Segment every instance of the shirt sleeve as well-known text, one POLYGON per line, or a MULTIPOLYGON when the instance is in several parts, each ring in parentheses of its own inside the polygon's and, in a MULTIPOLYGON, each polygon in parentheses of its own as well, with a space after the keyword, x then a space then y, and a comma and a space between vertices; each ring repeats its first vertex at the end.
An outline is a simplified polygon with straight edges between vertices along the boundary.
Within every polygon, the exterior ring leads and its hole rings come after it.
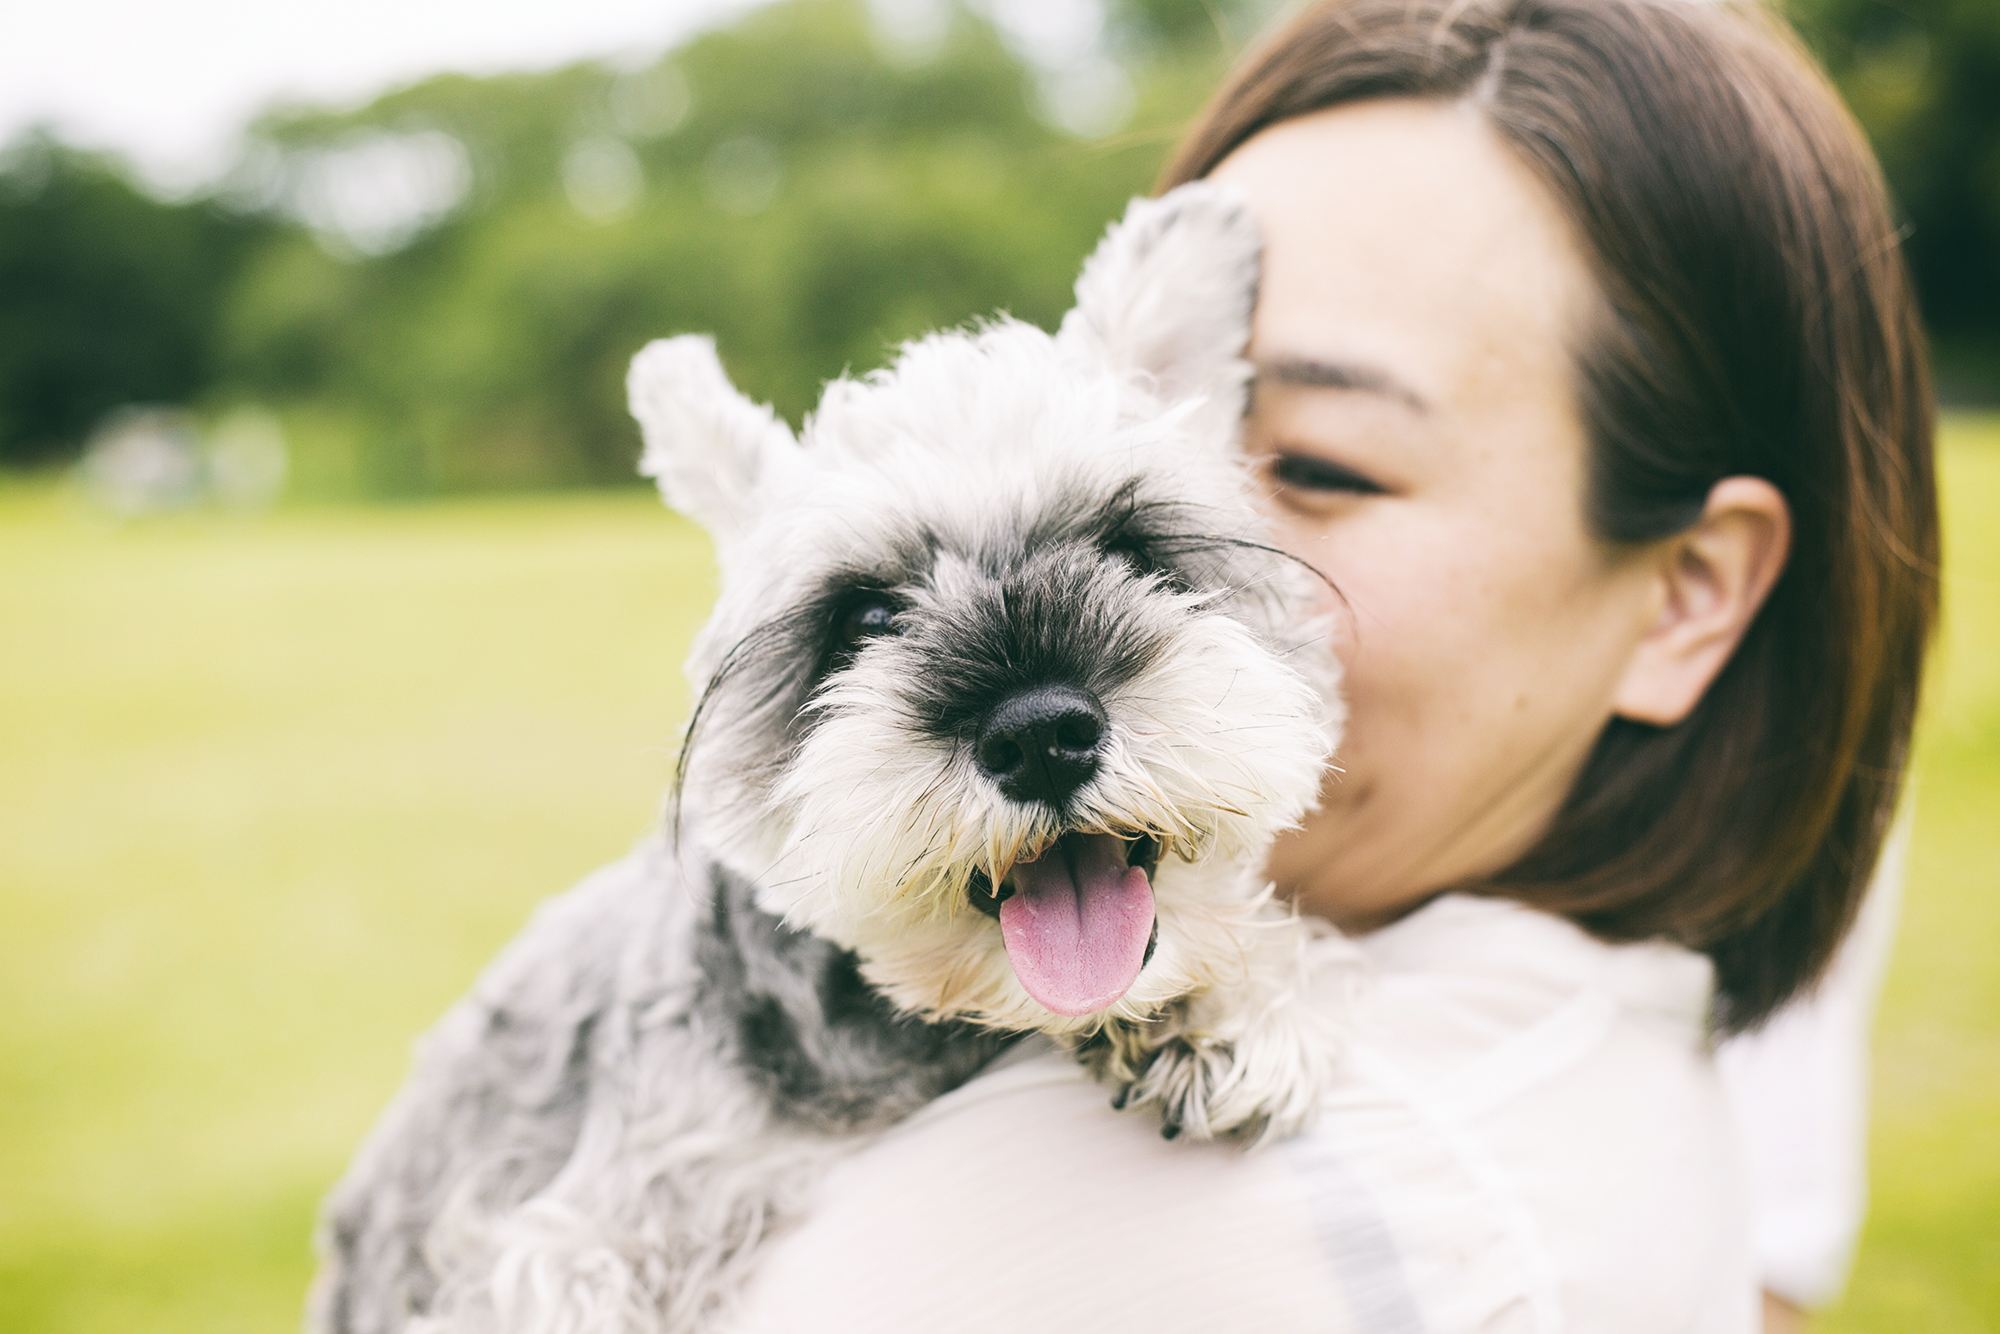
POLYGON ((1900 908, 1910 822, 1907 811, 1891 835, 1855 926, 1819 987, 1785 1007, 1760 1029, 1722 1043, 1716 1061, 1746 1157, 1755 1201, 1755 1243, 1765 1289, 1808 1309, 1830 1303, 1844 1287, 1866 1207, 1866 1149, 1870 1030, 1900 908))

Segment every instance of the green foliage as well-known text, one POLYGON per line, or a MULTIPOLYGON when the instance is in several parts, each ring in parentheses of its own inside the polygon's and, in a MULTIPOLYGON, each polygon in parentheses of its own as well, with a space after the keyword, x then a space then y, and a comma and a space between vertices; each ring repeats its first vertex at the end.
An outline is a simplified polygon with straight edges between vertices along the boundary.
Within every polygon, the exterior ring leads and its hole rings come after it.
MULTIPOLYGON (((0 463, 72 454, 105 409, 138 398, 222 406, 248 398, 281 410, 293 441, 297 487, 308 494, 394 494, 630 481, 637 440, 621 406, 623 365, 646 339, 682 331, 712 331, 742 386, 797 418, 829 377, 878 365, 898 340, 1002 309, 1046 324, 1066 306, 1075 267, 1109 216, 1149 184, 1172 128, 1091 144, 1050 126, 1035 74, 984 21, 955 6, 940 45, 915 57, 882 40, 860 0, 788 0, 700 37, 649 68, 620 71, 588 63, 542 75, 432 78, 349 113, 304 108, 267 117, 238 173, 215 198, 174 205, 147 199, 106 166, 42 143, 19 149, 0 196, 0 272, 11 297, 0 325, 0 463), (446 135, 471 169, 464 200, 403 244, 344 235, 305 203, 315 173, 355 148, 446 135), (609 198, 590 199, 591 155, 626 177, 609 198)), ((1107 34, 1136 81, 1138 123, 1158 126, 1187 114, 1222 70, 1227 21, 1246 6, 1205 0, 1125 0, 1107 34)))
MULTIPOLYGON (((262 137, 294 161, 365 133, 442 130, 466 145, 475 175, 470 208, 405 251, 362 262, 331 261, 303 238, 265 252, 235 295, 225 326, 237 386, 266 400, 330 408, 352 457, 330 472, 367 492, 627 481, 637 440, 621 404, 624 365, 646 339, 684 331, 712 331, 737 382, 796 420, 831 376, 878 366, 897 341, 1000 309, 1048 325, 1066 308, 1076 266, 1108 218, 1156 172, 1165 133, 1122 146, 1080 144, 1036 115, 1031 75, 986 26, 959 12, 937 53, 915 65, 886 54, 861 5, 795 0, 698 39, 656 67, 622 74, 588 65, 537 78, 435 78, 345 117, 313 113, 268 122, 262 137), (628 153, 642 183, 629 203, 596 219, 579 207, 564 162, 583 151, 628 153), (647 125, 648 99, 668 110, 647 125)), ((1193 62, 1156 53, 1142 92, 1144 115, 1184 114, 1222 65, 1218 35, 1204 26, 1193 62)))
POLYGON ((1990 0, 1791 0, 1793 16, 1867 131, 1910 229, 1906 245, 1927 320, 1938 340, 1947 389, 1992 401, 2000 398, 2000 5, 1990 0))
POLYGON ((72 453, 99 416, 130 402, 184 402, 201 395, 222 374, 213 333, 230 282, 272 226, 206 205, 176 206, 151 199, 132 185, 113 162, 70 149, 37 132, 12 146, 0 160, 0 405, 0 466, 32 465, 72 453))
MULTIPOLYGON (((292 442, 294 492, 314 497, 630 482, 637 441, 621 405, 623 366, 649 337, 711 331, 738 382, 796 420, 830 376, 877 366, 900 339, 1002 309, 1046 325, 1065 307, 1076 264, 1127 197, 1148 188, 1176 134, 1271 5, 1268 0, 1114 0, 1100 48, 1131 79, 1133 129, 1092 141, 1052 125, 1048 74, 1023 61, 974 10, 950 0, 937 43, 908 50, 874 28, 862 0, 780 0, 637 70, 583 64, 545 74, 432 78, 352 111, 293 109, 262 121, 239 170, 214 197, 170 204, 146 197, 109 164, 38 138, 15 146, 0 167, 0 467, 71 457, 102 413, 127 401, 163 400, 215 411, 249 400, 278 410, 292 442), (345 155, 425 137, 461 156, 466 190, 400 235, 359 236, 311 207, 313 182, 345 155)), ((1913 230, 1907 243, 1951 393, 1963 399, 2000 396, 2000 9, 1989 0, 1792 0, 1801 24, 1873 137, 1913 230)))

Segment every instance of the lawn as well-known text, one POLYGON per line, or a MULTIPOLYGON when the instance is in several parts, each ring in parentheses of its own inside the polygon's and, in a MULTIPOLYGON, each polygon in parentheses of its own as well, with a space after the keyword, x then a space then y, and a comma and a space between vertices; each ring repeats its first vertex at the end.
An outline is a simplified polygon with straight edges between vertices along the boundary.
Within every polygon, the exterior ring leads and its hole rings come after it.
MULTIPOLYGON (((451 1000, 539 898, 621 852, 651 824, 686 698, 677 663, 711 593, 704 540, 640 493, 466 501, 397 509, 283 510, 257 519, 201 514, 116 526, 93 517, 61 487, 0 488, 0 1021, 0 1328, 15 1334, 219 1334, 296 1328, 314 1204, 401 1075, 408 1040, 451 1000)), ((1884 1003, 1876 1093, 1875 1204, 1853 1290, 1820 1330, 2000 1334, 2000 934, 2000 420, 1959 419, 1946 443, 1949 623, 1920 748, 1921 800, 1904 929, 1884 1003)))

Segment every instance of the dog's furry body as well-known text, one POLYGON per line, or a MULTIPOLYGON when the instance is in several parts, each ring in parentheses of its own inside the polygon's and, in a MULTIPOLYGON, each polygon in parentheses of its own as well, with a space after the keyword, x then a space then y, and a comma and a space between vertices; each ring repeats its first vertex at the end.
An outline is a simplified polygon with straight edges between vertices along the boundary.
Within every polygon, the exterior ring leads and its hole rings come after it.
POLYGON ((772 1225, 798 1210, 828 1159, 970 1076, 1018 1032, 1037 1028, 1071 1044, 1120 1098, 1196 1135, 1284 1133, 1305 1121, 1336 1043, 1322 990, 1342 982, 1307 967, 1307 927, 1271 903, 1256 873, 1265 845, 1310 805, 1336 725, 1330 659, 1302 633, 1303 574, 1264 545, 1235 443, 1258 242, 1240 206, 1203 186, 1136 206, 1084 270, 1077 307, 1055 338, 1010 320, 912 343, 888 372, 830 385, 803 442, 728 387, 705 339, 655 343, 634 362, 631 395, 663 493, 715 535, 724 588, 688 668, 702 694, 684 752, 676 836, 654 842, 544 909, 425 1043, 414 1074, 328 1205, 316 1319, 325 1331, 684 1331, 714 1325, 772 1225))

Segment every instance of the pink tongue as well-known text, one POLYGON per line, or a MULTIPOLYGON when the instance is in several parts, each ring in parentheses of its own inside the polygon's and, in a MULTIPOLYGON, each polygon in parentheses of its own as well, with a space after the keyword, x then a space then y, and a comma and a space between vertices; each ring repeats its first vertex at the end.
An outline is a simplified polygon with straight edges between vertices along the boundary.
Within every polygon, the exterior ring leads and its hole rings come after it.
POLYGON ((1144 870, 1125 865, 1125 842, 1110 835, 1066 835, 1034 863, 1016 863, 1011 876, 1016 892, 1000 904, 999 919, 1010 962, 1022 986, 1047 1009, 1068 1016, 1081 1016, 1107 1008, 1125 994, 1140 973, 1154 924, 1153 894, 1144 870))

